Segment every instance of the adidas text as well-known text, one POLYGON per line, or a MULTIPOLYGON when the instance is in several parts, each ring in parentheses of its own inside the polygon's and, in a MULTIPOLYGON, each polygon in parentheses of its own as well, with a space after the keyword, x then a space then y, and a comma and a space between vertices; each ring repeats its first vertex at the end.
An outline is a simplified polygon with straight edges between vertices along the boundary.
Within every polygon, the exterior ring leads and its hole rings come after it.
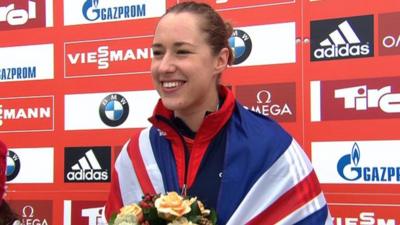
POLYGON ((108 175, 106 171, 101 172, 103 171, 89 170, 81 170, 77 171, 71 171, 67 173, 67 179, 70 181, 107 181, 108 179, 108 175))
POLYGON ((330 58, 345 57, 351 57, 368 55, 370 52, 370 47, 368 44, 360 45, 356 45, 344 44, 346 45, 341 45, 337 46, 333 45, 327 48, 319 48, 314 51, 314 57, 318 59, 330 58))

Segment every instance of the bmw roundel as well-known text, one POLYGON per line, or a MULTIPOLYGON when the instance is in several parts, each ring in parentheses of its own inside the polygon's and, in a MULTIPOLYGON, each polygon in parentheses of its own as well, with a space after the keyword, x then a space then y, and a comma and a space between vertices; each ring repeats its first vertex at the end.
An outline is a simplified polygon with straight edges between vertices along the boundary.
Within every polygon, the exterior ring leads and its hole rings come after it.
POLYGON ((245 32, 243 30, 235 29, 232 35, 229 39, 229 44, 232 49, 234 53, 234 60, 233 65, 239 64, 246 60, 250 54, 252 49, 252 42, 250 36, 245 32))
POLYGON ((20 162, 19 158, 17 154, 10 150, 9 151, 7 157, 7 164, 6 173, 7 181, 11 181, 16 178, 19 173, 20 169, 20 162))
POLYGON ((99 112, 101 120, 107 125, 113 127, 119 126, 120 125, 125 122, 129 114, 129 106, 127 101, 122 95, 116 94, 111 94, 107 96, 102 100, 102 101, 99 108, 99 112))

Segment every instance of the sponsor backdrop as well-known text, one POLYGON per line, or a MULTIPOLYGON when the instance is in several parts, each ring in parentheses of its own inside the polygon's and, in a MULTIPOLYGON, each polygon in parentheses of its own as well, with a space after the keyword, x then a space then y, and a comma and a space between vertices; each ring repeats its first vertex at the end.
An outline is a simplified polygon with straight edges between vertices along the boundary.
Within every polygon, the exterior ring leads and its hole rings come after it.
MULTIPOLYGON (((0 6, 0 139, 11 148, 7 159, 8 199, 26 224, 104 225, 100 217, 110 183, 110 175, 116 156, 133 131, 149 125, 147 120, 159 96, 153 88, 149 69, 152 57, 151 46, 155 25, 167 8, 180 0, 76 0, 72 1, 34 0, 2 0, 0 6)), ((336 225, 372 224, 395 225, 400 224, 400 134, 398 130, 400 123, 400 38, 400 3, 396 0, 374 1, 337 0, 206 0, 235 26, 230 42, 236 57, 234 63, 223 75, 223 82, 231 87, 237 97, 247 108, 268 116, 277 121, 301 143, 314 165, 326 196, 336 225)))

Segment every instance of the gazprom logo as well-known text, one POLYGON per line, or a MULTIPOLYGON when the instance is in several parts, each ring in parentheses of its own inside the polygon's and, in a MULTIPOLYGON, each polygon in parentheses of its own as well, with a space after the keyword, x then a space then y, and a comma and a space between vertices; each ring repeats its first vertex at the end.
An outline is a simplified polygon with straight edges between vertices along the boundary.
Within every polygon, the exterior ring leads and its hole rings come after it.
POLYGON ((86 0, 83 5, 82 11, 83 15, 86 19, 90 21, 94 21, 98 19, 100 16, 99 10, 98 7, 99 0, 86 0))
POLYGON ((82 13, 84 18, 90 21, 103 20, 101 21, 110 20, 116 20, 129 18, 144 17, 146 16, 146 4, 128 5, 120 6, 116 6, 100 7, 100 0, 86 0, 83 5, 82 9, 82 13))
POLYGON ((358 146, 357 143, 354 143, 353 148, 351 154, 345 155, 341 158, 340 159, 337 165, 337 170, 340 176, 344 179, 350 181, 359 180, 362 174, 361 171, 361 168, 357 166, 360 160, 360 151, 358 146), (350 170, 347 169, 349 166, 350 170))
POLYGON ((345 155, 340 158, 337 164, 337 171, 340 176, 344 179, 348 181, 353 181, 376 182, 391 182, 395 181, 400 182, 400 167, 368 166, 359 166, 361 159, 361 152, 359 147, 357 143, 355 142, 352 148, 351 153, 345 155))

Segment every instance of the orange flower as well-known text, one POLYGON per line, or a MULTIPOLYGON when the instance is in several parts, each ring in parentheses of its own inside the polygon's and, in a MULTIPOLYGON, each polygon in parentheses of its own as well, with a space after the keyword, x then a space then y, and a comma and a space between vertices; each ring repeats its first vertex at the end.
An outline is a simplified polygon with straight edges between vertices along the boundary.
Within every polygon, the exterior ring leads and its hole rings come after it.
POLYGON ((136 217, 137 221, 141 221, 143 218, 143 212, 141 208, 136 204, 129 204, 131 205, 124 206, 124 207, 120 209, 120 211, 119 215, 123 216, 126 215, 134 215, 136 217))
POLYGON ((191 211, 191 205, 195 200, 196 199, 186 200, 175 192, 170 192, 166 194, 168 195, 161 195, 155 202, 155 207, 156 207, 160 217, 170 221, 178 217, 181 217, 191 211))

